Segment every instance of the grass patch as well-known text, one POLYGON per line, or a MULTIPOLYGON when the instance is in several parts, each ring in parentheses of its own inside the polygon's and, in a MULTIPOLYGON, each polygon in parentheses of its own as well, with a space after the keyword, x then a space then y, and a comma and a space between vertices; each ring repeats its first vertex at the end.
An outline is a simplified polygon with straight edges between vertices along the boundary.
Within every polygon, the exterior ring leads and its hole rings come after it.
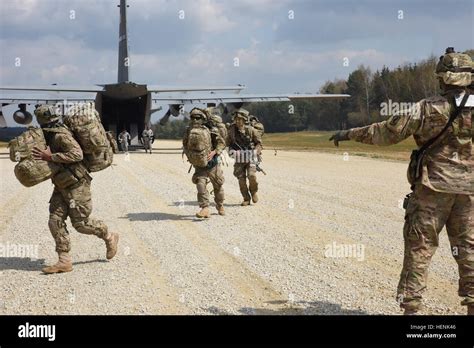
POLYGON ((351 141, 340 142, 339 148, 335 147, 332 141, 328 140, 334 132, 312 131, 302 131, 304 132, 282 133, 266 133, 263 138, 264 146, 267 149, 282 149, 291 150, 314 151, 320 151, 336 153, 347 152, 351 155, 367 156, 367 157, 398 160, 408 160, 413 149, 417 147, 413 138, 406 139, 400 143, 390 146, 381 146, 369 145, 351 141))

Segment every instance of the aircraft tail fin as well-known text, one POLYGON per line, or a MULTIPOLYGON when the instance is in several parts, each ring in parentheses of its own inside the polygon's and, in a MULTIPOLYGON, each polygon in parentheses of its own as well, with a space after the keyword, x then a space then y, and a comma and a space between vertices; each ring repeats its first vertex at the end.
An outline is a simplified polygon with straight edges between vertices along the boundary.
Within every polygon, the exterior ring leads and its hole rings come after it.
POLYGON ((120 8, 120 15, 119 38, 118 66, 118 83, 126 82, 129 81, 129 67, 130 63, 129 54, 127 26, 127 7, 126 0, 120 0, 120 5, 117 6, 120 8))

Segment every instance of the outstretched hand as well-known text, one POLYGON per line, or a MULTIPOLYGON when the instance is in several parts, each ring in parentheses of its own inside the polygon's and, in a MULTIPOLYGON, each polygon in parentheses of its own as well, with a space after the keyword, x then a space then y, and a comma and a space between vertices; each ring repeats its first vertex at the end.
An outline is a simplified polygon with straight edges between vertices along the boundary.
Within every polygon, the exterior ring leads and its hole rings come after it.
POLYGON ((329 139, 330 141, 334 141, 335 146, 339 147, 339 141, 345 141, 350 140, 348 134, 349 136, 349 131, 347 130, 341 130, 343 131, 338 131, 332 135, 329 139))

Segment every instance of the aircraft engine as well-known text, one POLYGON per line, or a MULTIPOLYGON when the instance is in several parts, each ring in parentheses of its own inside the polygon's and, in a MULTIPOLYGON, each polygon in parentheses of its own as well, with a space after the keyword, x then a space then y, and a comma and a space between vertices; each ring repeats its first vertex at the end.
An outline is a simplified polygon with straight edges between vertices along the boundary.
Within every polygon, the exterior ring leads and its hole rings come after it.
POLYGON ((13 120, 19 124, 26 125, 31 123, 33 118, 33 116, 28 111, 24 110, 18 110, 13 113, 13 120))
POLYGON ((163 125, 167 123, 171 115, 175 117, 177 117, 182 114, 183 114, 185 117, 187 113, 183 110, 182 109, 182 105, 178 104, 171 104, 173 105, 169 105, 169 108, 165 115, 162 117, 160 121, 159 120, 160 125, 163 125))

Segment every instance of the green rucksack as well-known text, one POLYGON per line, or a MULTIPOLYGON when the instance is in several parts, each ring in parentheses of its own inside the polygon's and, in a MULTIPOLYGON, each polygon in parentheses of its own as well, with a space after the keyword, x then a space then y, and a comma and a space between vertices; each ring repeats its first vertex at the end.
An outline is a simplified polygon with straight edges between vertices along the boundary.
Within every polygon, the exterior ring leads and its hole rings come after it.
POLYGON ((183 149, 190 163, 196 167, 206 167, 208 163, 207 155, 211 152, 212 146, 211 133, 207 126, 202 126, 198 127, 192 127, 188 129, 187 146, 183 149))
POLYGON ((265 130, 264 131, 264 126, 259 120, 256 116, 251 115, 249 118, 250 120, 250 125, 255 129, 256 129, 260 136, 261 138, 264 134, 265 130))
POLYGON ((101 122, 99 114, 95 109, 94 103, 82 103, 72 106, 63 118, 63 122, 71 131, 83 150, 84 156, 84 163, 90 172, 96 172, 104 169, 110 166, 113 161, 113 154, 118 152, 118 147, 112 134, 107 134, 101 122))
POLYGON ((226 126, 223 122, 222 117, 218 115, 215 107, 210 107, 203 110, 206 112, 208 119, 207 124, 209 128, 216 128, 218 131, 224 142, 226 142, 227 137, 228 135, 228 131, 226 126))
POLYGON ((53 177, 59 170, 59 166, 54 163, 41 160, 35 160, 32 155, 32 148, 37 147, 44 150, 47 147, 42 128, 30 127, 27 130, 17 137, 9 142, 10 158, 13 162, 18 162, 14 169, 14 174, 21 184, 27 187, 30 187, 49 179, 53 177))

